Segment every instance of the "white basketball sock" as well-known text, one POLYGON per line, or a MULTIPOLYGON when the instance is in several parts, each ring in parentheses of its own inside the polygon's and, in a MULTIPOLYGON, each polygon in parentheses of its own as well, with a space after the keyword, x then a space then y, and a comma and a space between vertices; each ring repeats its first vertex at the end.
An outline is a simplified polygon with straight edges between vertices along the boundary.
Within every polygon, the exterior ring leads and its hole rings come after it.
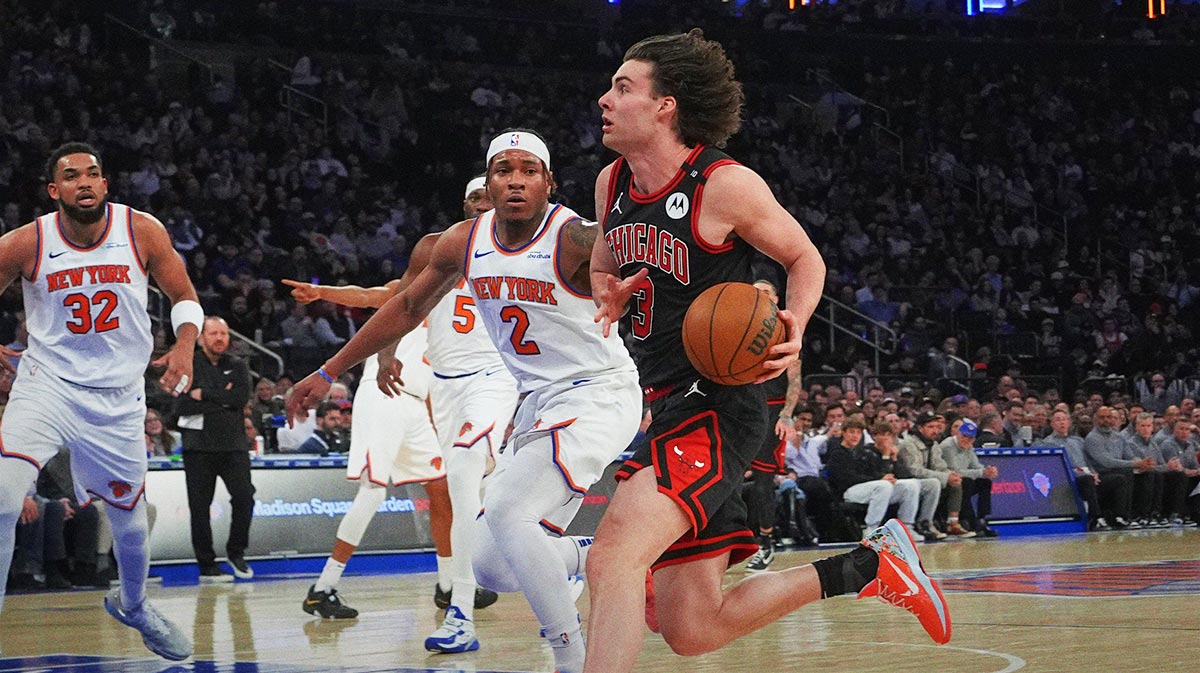
MULTIPOLYGON (((453 586, 452 605, 458 608, 466 618, 473 619, 473 608, 476 579, 471 566, 479 528, 477 517, 481 506, 480 487, 486 465, 486 457, 478 451, 456 449, 447 463, 447 476, 450 499, 455 513, 451 527, 451 542, 454 552, 450 572, 453 586)), ((442 572, 439 566, 439 579, 442 572)), ((450 587, 444 584, 443 589, 450 587)))
POLYGON ((132 511, 116 507, 109 507, 108 512, 114 539, 113 552, 117 562, 121 585, 121 603, 124 608, 135 609, 145 601, 145 587, 149 566, 149 552, 148 539, 149 529, 144 498, 140 499, 132 511))
POLYGON ((437 576, 437 582, 443 591, 447 591, 452 589, 454 585, 452 580, 451 567, 454 556, 441 556, 436 556, 437 576))
POLYGON ((337 561, 331 557, 328 558, 321 574, 314 587, 317 592, 327 592, 336 588, 347 564, 337 561))

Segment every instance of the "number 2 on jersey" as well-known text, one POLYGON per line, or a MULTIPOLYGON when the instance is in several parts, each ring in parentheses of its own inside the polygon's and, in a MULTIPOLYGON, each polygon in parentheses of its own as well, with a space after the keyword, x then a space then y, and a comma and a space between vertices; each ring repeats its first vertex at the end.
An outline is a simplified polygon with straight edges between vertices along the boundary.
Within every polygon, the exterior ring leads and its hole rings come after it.
POLYGON ((500 316, 503 321, 514 323, 513 331, 510 338, 515 353, 522 355, 540 355, 540 349, 535 341, 526 341, 524 338, 529 326, 528 314, 521 307, 510 305, 501 309, 500 316))
POLYGON ((63 305, 72 310, 73 321, 67 321, 66 326, 71 333, 78 334, 85 334, 94 330, 97 334, 120 328, 119 317, 113 317, 112 314, 118 304, 118 296, 110 290, 100 290, 90 297, 81 293, 76 293, 66 296, 63 301, 63 305), (91 308, 103 304, 93 321, 91 308))

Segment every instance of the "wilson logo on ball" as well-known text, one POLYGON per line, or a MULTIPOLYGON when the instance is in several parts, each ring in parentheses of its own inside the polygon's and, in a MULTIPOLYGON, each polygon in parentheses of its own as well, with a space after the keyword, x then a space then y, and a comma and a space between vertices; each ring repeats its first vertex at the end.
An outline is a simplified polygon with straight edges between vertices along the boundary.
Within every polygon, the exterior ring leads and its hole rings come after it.
POLYGON ((761 321, 762 327, 756 335, 751 343, 747 346, 748 350, 756 355, 763 355, 771 344, 770 341, 776 330, 778 320, 777 313, 765 318, 761 321))

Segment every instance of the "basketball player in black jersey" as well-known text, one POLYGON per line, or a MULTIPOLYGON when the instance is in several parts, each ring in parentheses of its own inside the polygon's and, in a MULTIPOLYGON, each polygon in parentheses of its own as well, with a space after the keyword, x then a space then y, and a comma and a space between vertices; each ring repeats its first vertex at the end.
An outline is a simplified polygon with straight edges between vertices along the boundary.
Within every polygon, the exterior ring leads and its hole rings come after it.
POLYGON ((935 586, 922 570, 908 534, 898 522, 888 522, 852 552, 788 570, 756 574, 726 590, 721 587, 725 569, 757 551, 740 494, 742 477, 770 428, 762 385, 720 386, 700 377, 684 355, 680 328, 688 306, 704 289, 723 281, 752 282, 751 261, 755 248, 781 264, 787 273, 786 310, 779 312, 789 338, 771 349, 770 370, 756 384, 782 374, 798 360, 804 329, 820 298, 825 274, 825 262, 800 225, 776 200, 763 178, 718 150, 740 126, 743 94, 721 46, 694 30, 687 34, 649 37, 630 48, 600 103, 604 144, 622 156, 598 175, 596 190, 597 219, 604 224, 590 263, 598 311, 596 318, 606 333, 619 319, 632 336, 630 343, 653 420, 645 438, 618 474, 620 484, 598 528, 587 566, 591 600, 585 672, 633 670, 643 636, 642 612, 677 654, 692 655, 712 651, 816 599, 858 592, 921 607, 914 611, 937 642, 949 640, 949 616, 935 586))

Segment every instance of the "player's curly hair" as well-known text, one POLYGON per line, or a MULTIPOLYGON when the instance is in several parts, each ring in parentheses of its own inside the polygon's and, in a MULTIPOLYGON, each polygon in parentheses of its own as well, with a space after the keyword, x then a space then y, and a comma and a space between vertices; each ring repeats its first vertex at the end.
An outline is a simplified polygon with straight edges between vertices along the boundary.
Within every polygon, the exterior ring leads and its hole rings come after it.
POLYGON ((735 79, 733 65, 720 44, 704 38, 702 29, 694 28, 685 34, 660 35, 647 38, 630 47, 624 55, 624 61, 635 60, 647 61, 654 66, 653 83, 655 95, 675 97, 677 104, 677 128, 682 142, 691 148, 699 144, 723 147, 731 136, 739 130, 742 122, 742 110, 745 100, 741 83, 735 79))

